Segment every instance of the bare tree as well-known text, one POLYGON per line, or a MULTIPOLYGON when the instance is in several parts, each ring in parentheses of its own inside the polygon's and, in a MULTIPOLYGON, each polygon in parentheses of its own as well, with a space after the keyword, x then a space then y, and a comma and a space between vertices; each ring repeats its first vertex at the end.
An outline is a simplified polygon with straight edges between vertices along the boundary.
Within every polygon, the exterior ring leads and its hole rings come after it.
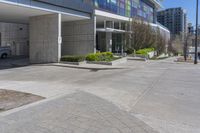
POLYGON ((132 49, 137 50, 145 48, 155 48, 159 54, 160 54, 165 51, 166 46, 166 42, 165 38, 161 35, 159 27, 158 29, 153 29, 150 24, 141 20, 137 18, 133 18, 131 22, 129 22, 131 26, 130 25, 131 32, 126 35, 126 40, 131 40, 129 44, 128 46, 127 44, 127 49, 132 49))
POLYGON ((173 54, 177 54, 175 55, 183 53, 184 45, 183 46, 184 43, 181 35, 177 35, 174 37, 173 38, 171 41, 171 47, 173 50, 173 54))
POLYGON ((165 52, 166 46, 166 40, 162 34, 161 36, 161 32, 159 28, 158 27, 156 34, 157 38, 156 36, 156 42, 155 42, 153 47, 156 49, 158 55, 159 55, 165 52))

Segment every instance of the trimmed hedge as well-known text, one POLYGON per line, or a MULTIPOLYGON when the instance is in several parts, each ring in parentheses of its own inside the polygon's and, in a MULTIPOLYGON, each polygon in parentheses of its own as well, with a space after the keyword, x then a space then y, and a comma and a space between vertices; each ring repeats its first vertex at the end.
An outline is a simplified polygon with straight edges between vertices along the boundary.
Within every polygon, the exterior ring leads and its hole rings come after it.
POLYGON ((128 55, 132 54, 136 51, 134 49, 130 48, 128 48, 126 52, 128 55))
POLYGON ((86 58, 87 61, 112 61, 114 58, 113 53, 109 52, 101 52, 103 53, 99 53, 93 54, 95 53, 89 54, 87 55, 86 58))
POLYGON ((85 56, 71 56, 65 55, 67 56, 62 56, 61 59, 61 61, 74 62, 81 62, 85 60, 85 56))
POLYGON ((144 48, 146 49, 141 49, 135 52, 137 53, 135 54, 147 56, 149 52, 152 52, 156 50, 153 48, 144 48))

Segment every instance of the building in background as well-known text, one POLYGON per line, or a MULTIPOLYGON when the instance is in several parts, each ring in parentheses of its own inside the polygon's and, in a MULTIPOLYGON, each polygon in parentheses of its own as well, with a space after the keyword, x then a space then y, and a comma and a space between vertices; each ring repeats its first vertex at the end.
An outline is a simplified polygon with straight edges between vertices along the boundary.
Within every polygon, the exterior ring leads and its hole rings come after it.
POLYGON ((186 10, 185 10, 180 7, 176 8, 171 8, 164 10, 158 12, 157 15, 157 21, 169 29, 171 33, 171 35, 180 35, 182 33, 187 33, 187 26, 188 28, 187 19, 187 15, 186 10))
POLYGON ((193 27, 192 23, 188 23, 188 33, 192 35, 195 33, 194 26, 193 27))
POLYGON ((169 37, 169 30, 163 26, 157 23, 157 17, 156 15, 157 11, 161 6, 159 0, 17 0, 4 0, 0 2, 0 22, 7 22, 0 24, 0 45, 4 46, 8 45, 12 47, 14 50, 13 54, 18 55, 26 55, 30 57, 30 62, 35 63, 58 62, 62 55, 85 55, 89 53, 94 53, 97 51, 106 51, 117 52, 122 51, 125 44, 125 33, 130 31, 128 24, 132 19, 139 18, 149 23, 154 28, 159 28, 164 36, 169 37))
POLYGON ((144 21, 149 22, 150 25, 155 29, 160 29, 163 36, 170 38, 169 34, 169 30, 165 27, 157 23, 157 10, 161 8, 161 3, 157 0, 94 0, 94 14, 96 17, 96 41, 97 51, 102 51, 121 52, 125 43, 125 41, 124 36, 126 32, 129 32, 129 21, 133 19, 141 19, 144 21))

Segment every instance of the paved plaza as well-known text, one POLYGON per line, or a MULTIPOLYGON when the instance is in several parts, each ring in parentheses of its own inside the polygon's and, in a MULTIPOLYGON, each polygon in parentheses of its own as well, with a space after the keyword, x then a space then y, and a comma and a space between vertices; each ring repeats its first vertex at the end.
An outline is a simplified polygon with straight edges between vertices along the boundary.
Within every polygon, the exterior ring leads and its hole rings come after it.
POLYGON ((128 63, 121 65, 119 69, 98 69, 100 70, 70 68, 62 66, 48 65, 37 65, 8 69, 4 69, 0 70, 0 89, 14 90, 38 95, 47 98, 37 102, 4 112, 0 113, 0 133, 88 133, 196 133, 200 132, 199 123, 200 125, 200 65, 197 65, 173 62, 174 58, 159 61, 150 61, 146 62, 134 61, 128 61, 128 63))

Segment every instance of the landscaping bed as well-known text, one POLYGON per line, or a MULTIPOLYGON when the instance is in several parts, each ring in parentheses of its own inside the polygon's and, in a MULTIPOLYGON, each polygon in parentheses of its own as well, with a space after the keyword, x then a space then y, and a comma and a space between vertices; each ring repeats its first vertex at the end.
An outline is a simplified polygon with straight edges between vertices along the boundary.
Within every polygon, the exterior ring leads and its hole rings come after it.
POLYGON ((137 60, 146 61, 146 60, 154 57, 155 55, 155 49, 153 48, 146 48, 144 49, 140 49, 136 51, 132 50, 129 50, 128 53, 129 53, 128 60, 137 60))
POLYGON ((32 94, 20 92, 9 90, 0 89, 0 112, 8 110, 22 106, 28 104, 44 99, 43 97, 37 96, 32 94))
POLYGON ((89 64, 93 64, 110 65, 115 65, 127 62, 127 58, 123 58, 118 56, 114 56, 113 53, 109 52, 99 52, 97 53, 93 53, 89 54, 86 56, 72 56, 66 55, 61 57, 61 59, 60 63, 67 64, 78 65, 87 63, 89 64))
POLYGON ((87 63, 90 64, 94 64, 109 65, 115 65, 127 62, 127 58, 117 57, 114 56, 113 53, 109 52, 103 52, 101 53, 89 54, 86 58, 87 63))
POLYGON ((137 51, 136 52, 136 56, 146 58, 151 58, 155 55, 154 54, 155 49, 153 48, 144 48, 146 49, 141 49, 137 51))

